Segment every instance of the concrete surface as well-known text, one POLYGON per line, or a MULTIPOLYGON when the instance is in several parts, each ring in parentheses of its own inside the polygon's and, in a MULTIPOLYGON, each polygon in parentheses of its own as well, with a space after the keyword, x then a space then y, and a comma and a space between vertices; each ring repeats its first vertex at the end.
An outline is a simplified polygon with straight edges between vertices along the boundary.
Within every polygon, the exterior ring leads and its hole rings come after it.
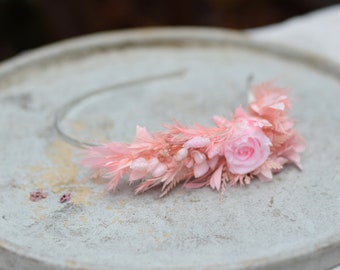
POLYGON ((340 68, 317 57, 304 54, 291 49, 259 44, 236 34, 210 29, 149 29, 136 31, 101 34, 61 43, 13 59, 0 65, 1 144, 0 197, 1 204, 0 233, 0 261, 5 269, 110 269, 114 267, 132 269, 180 268, 195 269, 325 269, 340 263, 340 201, 339 197, 340 183, 339 163, 340 144, 337 136, 339 132, 340 68), (206 125, 213 114, 229 115, 237 105, 246 103, 247 94, 246 87, 247 78, 252 75, 256 83, 276 77, 278 84, 291 88, 294 101, 293 115, 297 120, 297 128, 308 142, 308 149, 303 155, 304 172, 291 167, 278 174, 272 183, 253 182, 249 187, 229 188, 222 203, 217 193, 207 188, 189 191, 178 188, 165 198, 159 199, 157 189, 140 196, 133 196, 133 188, 122 182, 115 193, 107 192, 102 180, 90 180, 87 173, 78 166, 79 150, 61 141, 56 135, 53 125, 54 113, 64 104, 76 97, 99 88, 137 78, 177 71, 186 70, 185 75, 95 96, 83 103, 65 120, 64 127, 76 136, 94 141, 131 139, 136 123, 143 125, 150 130, 159 130, 159 122, 170 122, 173 117, 188 124, 193 120, 206 125), (38 202, 28 201, 29 192, 42 187, 48 194, 47 198, 38 202), (72 192, 72 201, 61 205, 57 200, 63 192, 72 192))

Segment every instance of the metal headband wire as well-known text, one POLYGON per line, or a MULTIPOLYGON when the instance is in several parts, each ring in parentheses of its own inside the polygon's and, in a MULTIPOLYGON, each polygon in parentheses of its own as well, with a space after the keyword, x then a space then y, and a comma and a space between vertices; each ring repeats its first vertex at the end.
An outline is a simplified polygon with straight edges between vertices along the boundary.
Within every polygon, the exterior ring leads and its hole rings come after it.
POLYGON ((183 69, 167 73, 149 76, 147 77, 132 79, 128 81, 118 83, 100 88, 93 91, 80 96, 74 99, 67 103, 59 109, 56 113, 54 121, 54 127, 61 138, 66 142, 74 146, 81 148, 87 149, 95 146, 99 146, 99 144, 92 143, 79 140, 66 133, 61 127, 61 124, 63 120, 75 106, 82 102, 88 98, 111 90, 115 90, 148 83, 155 81, 181 76, 185 74, 187 70, 183 69))

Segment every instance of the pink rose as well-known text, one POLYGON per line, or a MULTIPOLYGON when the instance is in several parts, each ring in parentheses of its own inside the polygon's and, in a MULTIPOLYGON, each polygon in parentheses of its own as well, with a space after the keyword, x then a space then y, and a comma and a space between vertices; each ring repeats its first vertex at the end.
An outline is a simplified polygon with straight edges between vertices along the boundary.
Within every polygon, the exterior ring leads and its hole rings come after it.
POLYGON ((232 137, 228 142, 225 148, 225 152, 224 152, 230 172, 236 174, 246 174, 253 171, 262 165, 266 160, 270 154, 270 150, 271 142, 267 136, 264 133, 261 128, 257 126, 254 121, 246 117, 245 117, 234 122, 234 131, 232 137))

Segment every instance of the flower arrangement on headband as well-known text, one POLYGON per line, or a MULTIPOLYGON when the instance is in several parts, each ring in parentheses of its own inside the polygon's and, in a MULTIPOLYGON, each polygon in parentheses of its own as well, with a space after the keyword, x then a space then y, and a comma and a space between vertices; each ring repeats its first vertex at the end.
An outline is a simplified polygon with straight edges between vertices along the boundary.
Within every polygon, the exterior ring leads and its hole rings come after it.
POLYGON ((294 123, 287 114, 291 106, 288 91, 274 86, 270 81, 254 87, 251 92, 247 112, 241 106, 236 109, 231 120, 220 116, 213 116, 214 127, 204 127, 200 125, 196 125, 190 128, 177 123, 170 125, 165 125, 166 131, 150 133, 143 127, 137 126, 135 138, 132 143, 113 142, 93 147, 86 151, 86 156, 80 163, 91 169, 95 177, 99 176, 110 179, 109 188, 113 190, 124 175, 129 175, 129 183, 140 182, 135 193, 140 193, 162 184, 162 197, 179 183, 183 182, 186 188, 199 188, 205 186, 209 186, 213 189, 224 191, 227 184, 233 185, 240 184, 248 184, 256 177, 264 181, 272 180, 273 174, 282 170, 284 165, 292 163, 302 170, 299 153, 304 152, 304 142, 302 138, 294 129, 294 123))

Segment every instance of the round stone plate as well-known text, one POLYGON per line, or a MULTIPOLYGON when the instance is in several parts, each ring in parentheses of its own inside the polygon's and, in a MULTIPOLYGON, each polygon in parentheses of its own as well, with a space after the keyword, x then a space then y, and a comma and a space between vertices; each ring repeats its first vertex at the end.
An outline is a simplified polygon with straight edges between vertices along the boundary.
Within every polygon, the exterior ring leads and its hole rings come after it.
POLYGON ((317 57, 298 52, 291 49, 253 42, 241 35, 220 30, 187 28, 161 28, 99 34, 55 44, 14 58, 0 65, 0 141, 1 145, 0 196, 1 211, 0 222, 0 268, 7 269, 279 269, 325 269, 340 263, 340 124, 340 71, 338 67, 317 57), (249 82, 256 83, 274 79, 277 85, 290 88, 294 102, 291 114, 296 121, 296 128, 307 141, 307 150, 302 154, 303 172, 292 166, 276 175, 270 184, 255 180, 247 187, 228 187, 221 202, 218 192, 207 188, 187 190, 177 186, 167 197, 160 198, 158 188, 141 195, 134 196, 134 186, 127 185, 123 178, 116 192, 107 192, 105 180, 97 179, 91 180, 87 171, 78 166, 81 150, 62 141, 54 127, 54 118, 60 108, 75 99, 99 89, 107 89, 87 97, 66 115, 60 126, 72 137, 90 142, 98 142, 111 140, 126 141, 132 140, 137 123, 152 131, 162 130, 161 123, 170 123, 174 118, 186 124, 198 123, 208 125, 212 116, 218 114, 228 116, 239 105, 246 105, 249 82), (29 193, 40 188, 47 193, 47 198, 37 202, 29 201, 29 193), (59 197, 64 193, 71 193, 71 201, 60 204, 59 197), (141 82, 119 87, 114 86, 137 80, 141 82))

